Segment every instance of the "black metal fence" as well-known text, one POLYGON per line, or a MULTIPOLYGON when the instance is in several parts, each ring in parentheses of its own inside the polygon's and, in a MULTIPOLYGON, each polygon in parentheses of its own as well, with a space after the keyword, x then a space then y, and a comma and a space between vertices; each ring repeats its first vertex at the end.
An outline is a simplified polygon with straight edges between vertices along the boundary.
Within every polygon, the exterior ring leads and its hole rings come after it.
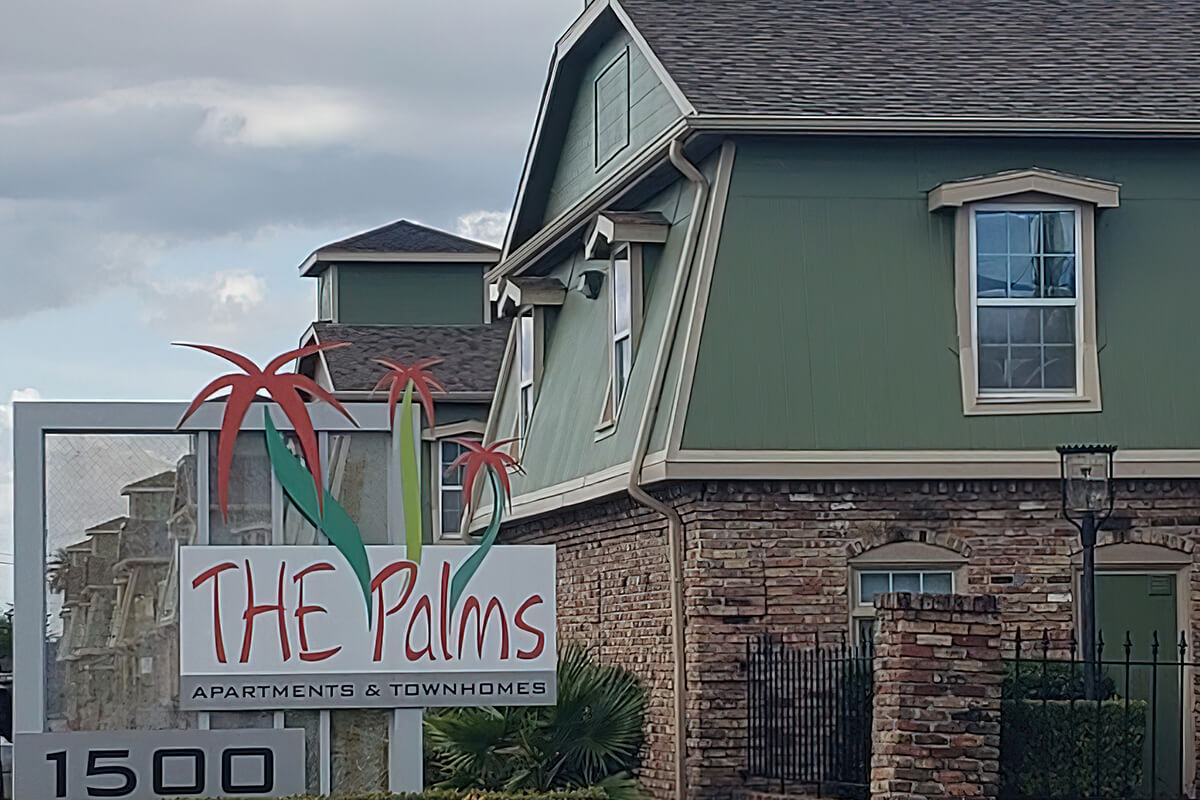
POLYGON ((765 635, 747 641, 747 692, 749 723, 746 761, 748 776, 779 785, 832 796, 865 797, 868 789, 872 711, 873 659, 869 643, 855 648, 844 644, 799 650, 765 635))
POLYGON ((1079 655, 1075 639, 1054 642, 1045 631, 1040 638, 1022 638, 1018 630, 1014 657, 1007 661, 1002 704, 1000 760, 1003 798, 1128 798, 1132 800, 1190 797, 1186 754, 1193 744, 1190 683, 1196 663, 1187 661, 1188 645, 1182 634, 1178 641, 1160 640, 1157 631, 1139 638, 1127 632, 1115 645, 1099 635, 1096 659, 1085 663, 1079 655), (1089 670, 1095 684, 1091 697, 1087 696, 1085 676, 1089 670))

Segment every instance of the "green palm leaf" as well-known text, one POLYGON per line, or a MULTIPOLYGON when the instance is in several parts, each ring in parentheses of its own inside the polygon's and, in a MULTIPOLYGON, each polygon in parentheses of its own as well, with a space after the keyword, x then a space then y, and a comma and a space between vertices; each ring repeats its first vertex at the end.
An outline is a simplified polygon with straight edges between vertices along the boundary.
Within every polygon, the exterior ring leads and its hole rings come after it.
POLYGON ((361 586, 366 606, 368 625, 372 618, 372 606, 370 592, 371 579, 369 562, 360 531, 343 506, 325 489, 323 498, 324 512, 322 516, 311 473, 290 449, 273 424, 269 412, 264 407, 264 425, 269 457, 274 471, 286 495, 305 518, 328 538, 331 544, 345 557, 361 586))

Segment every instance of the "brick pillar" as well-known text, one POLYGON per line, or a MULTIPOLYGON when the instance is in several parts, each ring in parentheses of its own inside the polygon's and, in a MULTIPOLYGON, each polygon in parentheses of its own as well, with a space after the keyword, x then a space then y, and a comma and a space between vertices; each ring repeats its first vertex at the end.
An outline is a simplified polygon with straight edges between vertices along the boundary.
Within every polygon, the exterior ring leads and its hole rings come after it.
POLYGON ((927 798, 962 798, 995 797, 999 787, 999 752, 1001 689, 1003 674, 1000 646, 1001 630, 998 599, 992 596, 946 596, 898 593, 879 596, 876 601, 875 668, 870 788, 872 800, 923 800, 927 798))

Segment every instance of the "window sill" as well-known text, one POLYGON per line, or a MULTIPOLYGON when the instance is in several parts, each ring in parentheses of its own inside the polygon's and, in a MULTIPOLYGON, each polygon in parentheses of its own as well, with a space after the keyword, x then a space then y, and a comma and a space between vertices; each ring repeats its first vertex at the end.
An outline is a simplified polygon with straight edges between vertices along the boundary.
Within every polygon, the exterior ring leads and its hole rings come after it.
POLYGON ((616 432, 616 423, 615 422, 609 422, 597 427, 594 436, 594 442, 598 442, 611 436, 616 432))
POLYGON ((1099 397, 1050 395, 1042 396, 990 396, 982 395, 974 398, 967 398, 963 413, 969 416, 1063 413, 1090 413, 1102 411, 1099 397))

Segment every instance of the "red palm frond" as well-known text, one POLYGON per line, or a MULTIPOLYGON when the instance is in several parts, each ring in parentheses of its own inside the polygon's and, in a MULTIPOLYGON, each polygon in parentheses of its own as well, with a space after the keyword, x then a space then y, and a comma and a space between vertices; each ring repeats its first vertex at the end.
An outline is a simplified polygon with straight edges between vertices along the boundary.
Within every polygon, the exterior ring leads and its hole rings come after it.
POLYGON ((489 469, 495 473, 503 488, 505 501, 511 497, 511 487, 508 475, 510 471, 524 472, 516 458, 499 449, 517 439, 507 439, 498 441, 486 446, 477 441, 463 438, 452 438, 448 440, 463 447, 467 451, 460 454, 446 470, 450 471, 460 466, 464 468, 463 486, 468 505, 472 504, 474 484, 480 473, 489 469))
POLYGON ((219 377, 206 386, 193 400, 179 422, 178 428, 213 394, 223 388, 230 388, 230 394, 226 397, 218 443, 218 500, 223 516, 227 516, 228 484, 236 438, 246 415, 259 390, 263 390, 278 404, 291 424, 299 441, 302 454, 313 476, 319 507, 323 513, 323 481, 316 435, 300 391, 305 392, 332 406, 353 423, 351 415, 333 396, 305 376, 293 373, 277 374, 279 369, 292 361, 321 351, 347 346, 348 342, 311 345, 287 352, 272 359, 263 370, 247 357, 216 346, 182 343, 176 345, 203 350, 223 358, 241 368, 245 374, 230 374, 219 377))
POLYGON ((408 383, 412 383, 431 426, 434 420, 434 403, 431 389, 443 394, 447 392, 442 384, 426 370, 441 363, 442 358, 426 358, 414 362, 409 366, 386 359, 373 359, 378 363, 388 368, 389 372, 382 377, 375 387, 375 392, 389 385, 389 419, 394 424, 395 409, 401 395, 407 387, 408 383))

